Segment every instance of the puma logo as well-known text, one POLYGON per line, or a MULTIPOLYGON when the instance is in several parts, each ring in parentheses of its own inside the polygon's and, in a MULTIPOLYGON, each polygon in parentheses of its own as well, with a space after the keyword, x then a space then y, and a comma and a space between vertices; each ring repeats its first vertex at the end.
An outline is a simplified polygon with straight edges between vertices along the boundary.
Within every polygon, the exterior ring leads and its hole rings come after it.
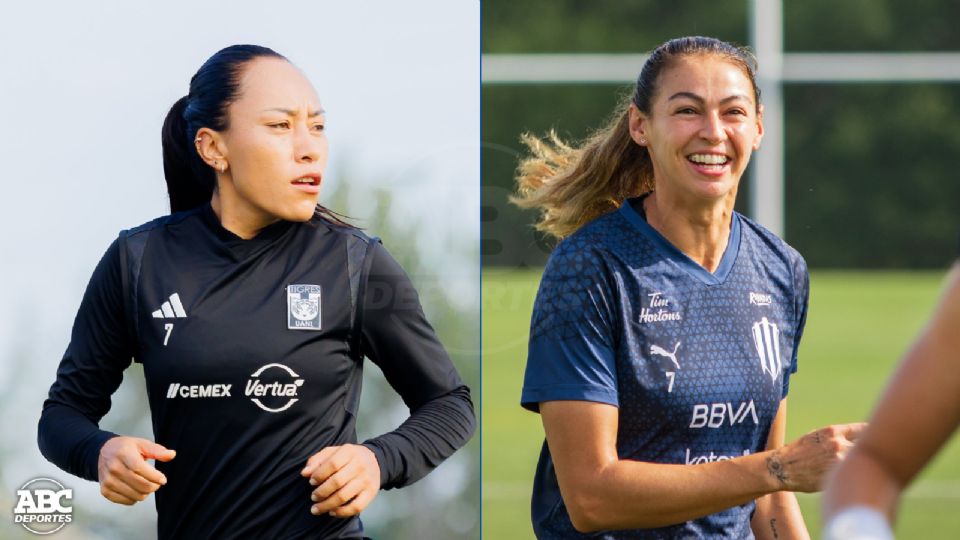
POLYGON ((652 345, 650 351, 650 355, 657 355, 666 357, 670 359, 679 371, 680 366, 676 357, 676 354, 681 342, 678 342, 674 348, 673 352, 669 352, 663 348, 657 345, 652 345))

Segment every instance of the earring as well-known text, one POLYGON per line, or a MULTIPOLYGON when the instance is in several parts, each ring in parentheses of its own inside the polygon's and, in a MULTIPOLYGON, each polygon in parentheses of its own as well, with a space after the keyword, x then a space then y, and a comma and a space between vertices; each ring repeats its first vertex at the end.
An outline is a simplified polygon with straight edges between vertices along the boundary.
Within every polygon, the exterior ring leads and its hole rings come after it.
POLYGON ((641 138, 639 141, 639 142, 641 145, 645 145, 647 142, 648 141, 644 138, 641 138))
POLYGON ((227 166, 228 165, 224 162, 221 166, 220 164, 220 171, 221 173, 225 173, 227 166))

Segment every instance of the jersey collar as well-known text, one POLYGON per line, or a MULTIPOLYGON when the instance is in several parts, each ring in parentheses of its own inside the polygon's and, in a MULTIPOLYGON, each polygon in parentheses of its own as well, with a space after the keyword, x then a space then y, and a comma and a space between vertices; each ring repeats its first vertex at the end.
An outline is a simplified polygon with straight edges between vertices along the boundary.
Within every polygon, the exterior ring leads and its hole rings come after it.
POLYGON ((737 212, 732 213, 730 232, 728 243, 717 269, 712 273, 707 270, 673 245, 646 221, 645 217, 634 208, 635 204, 642 208, 642 200, 647 196, 646 194, 639 197, 627 200, 621 205, 619 212, 637 231, 650 240, 655 247, 663 256, 672 261, 694 277, 707 285, 718 285, 723 283, 733 268, 739 251, 741 237, 740 230, 740 218, 737 212))
POLYGON ((281 220, 264 228, 253 238, 245 240, 223 227, 209 202, 202 209, 200 213, 203 221, 207 227, 225 248, 238 260, 242 259, 270 244, 290 229, 293 223, 281 220))

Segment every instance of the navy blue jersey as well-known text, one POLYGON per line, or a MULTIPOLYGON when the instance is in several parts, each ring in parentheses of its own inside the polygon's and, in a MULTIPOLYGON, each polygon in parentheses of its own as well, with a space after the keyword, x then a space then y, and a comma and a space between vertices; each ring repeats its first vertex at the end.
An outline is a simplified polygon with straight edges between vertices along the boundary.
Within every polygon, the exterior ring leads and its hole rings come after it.
POLYGON ((415 482, 467 441, 475 425, 469 394, 425 317, 411 282, 383 246, 351 228, 334 226, 319 218, 303 223, 277 222, 250 240, 242 240, 223 228, 208 206, 162 218, 130 231, 111 246, 96 269, 82 301, 68 347, 43 410, 39 430, 40 447, 46 457, 69 472, 96 481, 97 458, 104 441, 115 435, 97 426, 132 359, 142 363, 156 442, 178 452, 173 461, 156 464, 169 481, 156 492, 159 538, 362 538, 361 520, 310 515, 312 485, 299 474, 309 457, 325 447, 357 442, 355 427, 364 355, 375 362, 412 411, 411 417, 394 431, 364 442, 377 456, 385 489, 415 482), (352 249, 370 249, 360 268, 350 265, 352 249))
MULTIPOLYGON (((625 460, 691 465, 733 458, 763 450, 781 399, 787 395, 790 374, 796 371, 797 347, 804 325, 808 294, 808 274, 802 257, 772 233, 734 212, 728 245, 716 271, 711 274, 673 246, 636 212, 640 199, 626 202, 619 210, 596 219, 559 244, 547 263, 534 307, 522 399, 523 406, 536 411, 540 402, 559 400, 585 400, 619 407, 618 455, 625 460)), ((544 443, 536 474, 532 505, 533 527, 539 538, 752 538, 750 519, 755 503, 746 504, 703 518, 664 528, 581 534, 574 530, 561 496, 548 447, 544 443)))

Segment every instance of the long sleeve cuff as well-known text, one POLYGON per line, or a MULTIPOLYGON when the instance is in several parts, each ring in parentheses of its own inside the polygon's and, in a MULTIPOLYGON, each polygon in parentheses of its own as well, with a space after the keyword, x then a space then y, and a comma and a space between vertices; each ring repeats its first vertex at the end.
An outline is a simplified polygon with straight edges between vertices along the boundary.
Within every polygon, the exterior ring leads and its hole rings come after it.
POLYGON ((410 417, 395 430, 366 441, 362 444, 372 450, 380 464, 382 490, 401 487, 414 483, 435 468, 469 440, 476 428, 476 419, 469 389, 465 386, 461 386, 448 393, 427 402, 412 412, 410 417))
POLYGON ((44 408, 38 427, 38 442, 41 452, 45 458, 69 473, 94 482, 98 481, 98 462, 100 450, 105 442, 117 434, 99 429, 96 424, 78 411, 67 406, 55 404, 44 408))

